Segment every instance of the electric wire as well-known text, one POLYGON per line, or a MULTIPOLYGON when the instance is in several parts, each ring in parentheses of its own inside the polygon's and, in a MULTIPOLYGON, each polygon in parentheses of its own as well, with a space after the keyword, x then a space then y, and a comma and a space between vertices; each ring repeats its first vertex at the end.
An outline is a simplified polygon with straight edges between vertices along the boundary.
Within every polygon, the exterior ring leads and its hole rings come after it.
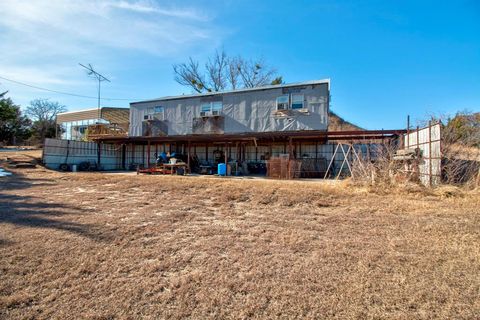
MULTIPOLYGON (((89 96, 85 95, 77 94, 69 92, 59 91, 28 84, 23 82, 11 79, 1 76, 0 75, 0 79, 1 79, 17 84, 40 90, 46 91, 59 94, 83 98, 94 99, 98 100, 98 97, 89 96)), ((102 97, 99 99, 103 100, 118 101, 131 101, 148 100, 146 99, 142 99, 114 98, 108 98, 102 97)))

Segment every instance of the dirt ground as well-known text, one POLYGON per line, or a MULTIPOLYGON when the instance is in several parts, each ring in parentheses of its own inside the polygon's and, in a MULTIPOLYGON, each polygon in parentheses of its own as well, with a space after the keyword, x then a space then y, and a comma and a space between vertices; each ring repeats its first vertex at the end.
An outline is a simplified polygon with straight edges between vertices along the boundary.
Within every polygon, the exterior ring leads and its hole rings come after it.
POLYGON ((419 187, 390 193, 349 186, 345 183, 292 182, 191 177, 112 175, 97 173, 60 173, 39 168, 13 170, 14 175, 0 179, 0 318, 11 319, 45 318, 68 319, 87 318, 106 319, 161 318, 165 319, 300 318, 478 319, 480 314, 480 193, 448 188, 427 191, 419 187))

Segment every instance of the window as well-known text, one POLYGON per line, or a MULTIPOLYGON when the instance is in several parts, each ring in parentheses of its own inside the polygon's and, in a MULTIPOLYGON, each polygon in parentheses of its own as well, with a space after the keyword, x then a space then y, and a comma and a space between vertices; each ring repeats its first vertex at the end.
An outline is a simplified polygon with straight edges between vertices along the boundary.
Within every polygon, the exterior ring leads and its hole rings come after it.
POLYGON ((212 115, 220 115, 218 114, 222 111, 223 105, 222 101, 217 101, 213 102, 203 103, 201 106, 201 112, 207 114, 212 115))
POLYGON ((277 97, 276 101, 277 105, 277 110, 284 110, 288 109, 289 101, 289 95, 283 95, 278 97, 277 97))
POLYGON ((144 117, 143 115, 144 120, 148 120, 153 118, 154 111, 155 111, 153 107, 150 107, 146 109, 145 112, 144 117))
POLYGON ((203 112, 207 113, 211 111, 211 104, 209 103, 204 103, 206 104, 202 104, 201 107, 201 112, 203 112))
POLYGON ((212 102, 212 111, 221 111, 223 107, 223 103, 220 101, 216 101, 218 102, 212 102))
POLYGON ((155 113, 154 113, 153 117, 155 120, 159 120, 161 121, 165 120, 164 115, 164 107, 162 106, 157 106, 153 108, 155 113))
POLYGON ((304 108, 304 95, 292 94, 292 99, 291 108, 294 109, 300 109, 304 108))

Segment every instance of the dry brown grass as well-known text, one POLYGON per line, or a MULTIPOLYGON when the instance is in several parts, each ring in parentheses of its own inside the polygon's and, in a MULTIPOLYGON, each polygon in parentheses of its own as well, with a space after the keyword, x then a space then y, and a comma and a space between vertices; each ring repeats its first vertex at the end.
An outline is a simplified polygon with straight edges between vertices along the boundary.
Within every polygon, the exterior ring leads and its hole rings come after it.
POLYGON ((58 173, 41 169, 16 170, 18 175, 0 179, 0 317, 17 319, 34 318, 196 318, 387 318, 402 319, 455 318, 474 319, 480 314, 480 234, 480 194, 449 187, 426 192, 423 188, 394 195, 371 193, 369 189, 349 187, 348 182, 337 184, 289 181, 233 180, 209 178, 58 173))
POLYGON ((3 151, 3 149, 0 153, 0 161, 4 161, 8 157, 23 157, 28 158, 41 159, 42 155, 42 150, 40 149, 32 149, 34 150, 24 149, 26 150, 14 151, 3 151))

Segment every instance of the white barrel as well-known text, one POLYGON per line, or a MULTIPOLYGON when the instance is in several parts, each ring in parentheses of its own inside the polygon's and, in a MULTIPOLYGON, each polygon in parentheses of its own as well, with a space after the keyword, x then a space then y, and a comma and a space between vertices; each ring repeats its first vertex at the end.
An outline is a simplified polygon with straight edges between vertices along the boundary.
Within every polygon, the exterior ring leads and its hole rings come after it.
POLYGON ((72 172, 77 172, 77 165, 73 164, 75 165, 72 165, 72 172))

